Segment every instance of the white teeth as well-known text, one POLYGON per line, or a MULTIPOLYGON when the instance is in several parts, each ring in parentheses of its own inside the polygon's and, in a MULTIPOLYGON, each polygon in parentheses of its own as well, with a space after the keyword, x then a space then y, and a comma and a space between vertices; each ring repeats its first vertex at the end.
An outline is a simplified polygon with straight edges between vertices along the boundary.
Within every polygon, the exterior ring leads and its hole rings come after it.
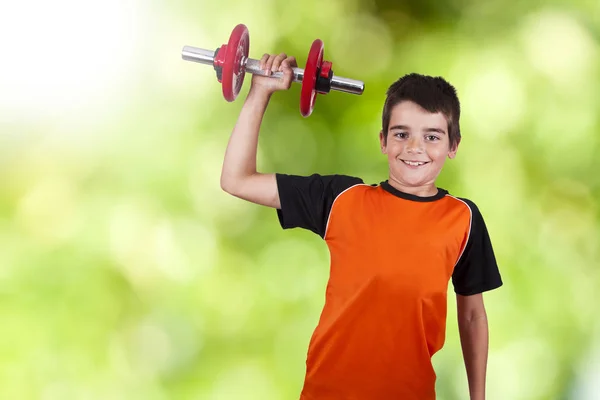
POLYGON ((412 166, 420 166, 425 164, 425 162, 414 162, 403 160, 401 160, 405 163, 412 166))

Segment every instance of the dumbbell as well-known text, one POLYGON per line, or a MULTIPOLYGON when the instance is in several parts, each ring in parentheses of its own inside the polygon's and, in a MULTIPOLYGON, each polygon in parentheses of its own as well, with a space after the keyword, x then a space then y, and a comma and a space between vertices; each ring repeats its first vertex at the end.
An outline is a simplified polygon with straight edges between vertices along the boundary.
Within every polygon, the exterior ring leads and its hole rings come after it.
MULTIPOLYGON (((181 56, 185 60, 213 66, 217 76, 217 80, 222 84, 222 92, 226 101, 231 102, 236 99, 241 89, 246 73, 267 76, 264 70, 261 70, 259 60, 248 58, 249 50, 249 35, 248 28, 243 24, 238 24, 231 33, 228 43, 213 51, 184 45, 181 56)), ((364 90, 364 82, 335 76, 332 69, 332 63, 328 61, 323 61, 324 45, 320 39, 316 39, 312 44, 309 52, 305 69, 293 68, 293 82, 301 83, 300 109, 302 116, 306 117, 310 116, 313 110, 317 94, 326 94, 333 90, 360 95, 364 90)), ((274 72, 268 77, 279 78, 283 76, 283 72, 274 72)))

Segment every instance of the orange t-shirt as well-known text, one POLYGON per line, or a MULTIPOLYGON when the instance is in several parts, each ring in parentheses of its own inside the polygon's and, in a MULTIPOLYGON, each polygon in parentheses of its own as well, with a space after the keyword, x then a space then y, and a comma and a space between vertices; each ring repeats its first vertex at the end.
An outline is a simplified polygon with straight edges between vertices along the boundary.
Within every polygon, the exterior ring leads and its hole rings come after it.
POLYGON ((455 292, 462 295, 470 295, 497 288, 502 282, 483 218, 477 208, 471 201, 454 197, 441 188, 435 196, 420 197, 398 191, 386 182, 376 185, 365 185, 360 178, 340 175, 323 176, 315 174, 307 177, 276 174, 281 206, 277 213, 283 229, 299 227, 310 230, 320 235, 326 241, 331 257, 330 273, 323 312, 310 341, 306 363, 306 374, 300 400, 374 400, 383 399, 424 400, 435 399, 435 373, 430 359, 443 346, 445 338, 448 282, 452 279, 455 292))

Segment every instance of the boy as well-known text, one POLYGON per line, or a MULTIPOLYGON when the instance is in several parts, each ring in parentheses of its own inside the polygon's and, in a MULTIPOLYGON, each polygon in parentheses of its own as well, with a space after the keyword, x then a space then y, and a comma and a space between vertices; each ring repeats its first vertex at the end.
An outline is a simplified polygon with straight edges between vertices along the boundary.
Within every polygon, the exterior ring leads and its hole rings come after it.
POLYGON ((270 97, 275 91, 290 89, 294 57, 264 54, 260 65, 267 71, 283 71, 283 78, 275 79, 253 75, 251 88, 227 147, 220 185, 228 193, 251 202, 275 208, 282 228, 300 227, 313 231, 326 241, 331 255, 331 267, 324 308, 309 345, 301 400, 353 399, 358 400, 396 399, 409 400, 435 400, 435 375, 430 358, 442 347, 445 339, 447 286, 451 278, 457 297, 459 328, 471 399, 484 399, 488 343, 488 328, 482 292, 500 287, 502 282, 483 218, 473 202, 453 197, 434 183, 447 158, 454 158, 460 139, 459 121, 460 107, 454 88, 443 79, 411 74, 400 79, 389 88, 383 111, 383 128, 380 134, 381 151, 388 157, 389 179, 378 185, 366 185, 360 178, 338 175, 328 176, 314 175, 305 177, 279 174, 263 174, 256 171, 256 157, 259 128, 270 97))

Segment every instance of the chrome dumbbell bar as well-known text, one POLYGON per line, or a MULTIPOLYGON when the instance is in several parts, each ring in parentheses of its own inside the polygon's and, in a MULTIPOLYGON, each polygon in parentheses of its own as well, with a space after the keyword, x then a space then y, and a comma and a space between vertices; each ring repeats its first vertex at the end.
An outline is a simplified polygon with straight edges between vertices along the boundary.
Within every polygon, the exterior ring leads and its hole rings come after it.
MULTIPOLYGON (((214 65, 215 51, 189 46, 184 46, 182 53, 182 58, 187 61, 195 62, 207 65, 214 65)), ((364 92, 364 82, 347 78, 340 77, 333 75, 331 82, 331 90, 360 95, 364 92)), ((265 71, 260 68, 260 60, 242 57, 242 67, 247 73, 259 75, 263 76, 267 76, 265 71)), ((304 69, 300 68, 293 68, 293 81, 301 83, 304 76, 304 69)), ((279 78, 284 75, 280 72, 274 72, 268 77, 279 78)))

